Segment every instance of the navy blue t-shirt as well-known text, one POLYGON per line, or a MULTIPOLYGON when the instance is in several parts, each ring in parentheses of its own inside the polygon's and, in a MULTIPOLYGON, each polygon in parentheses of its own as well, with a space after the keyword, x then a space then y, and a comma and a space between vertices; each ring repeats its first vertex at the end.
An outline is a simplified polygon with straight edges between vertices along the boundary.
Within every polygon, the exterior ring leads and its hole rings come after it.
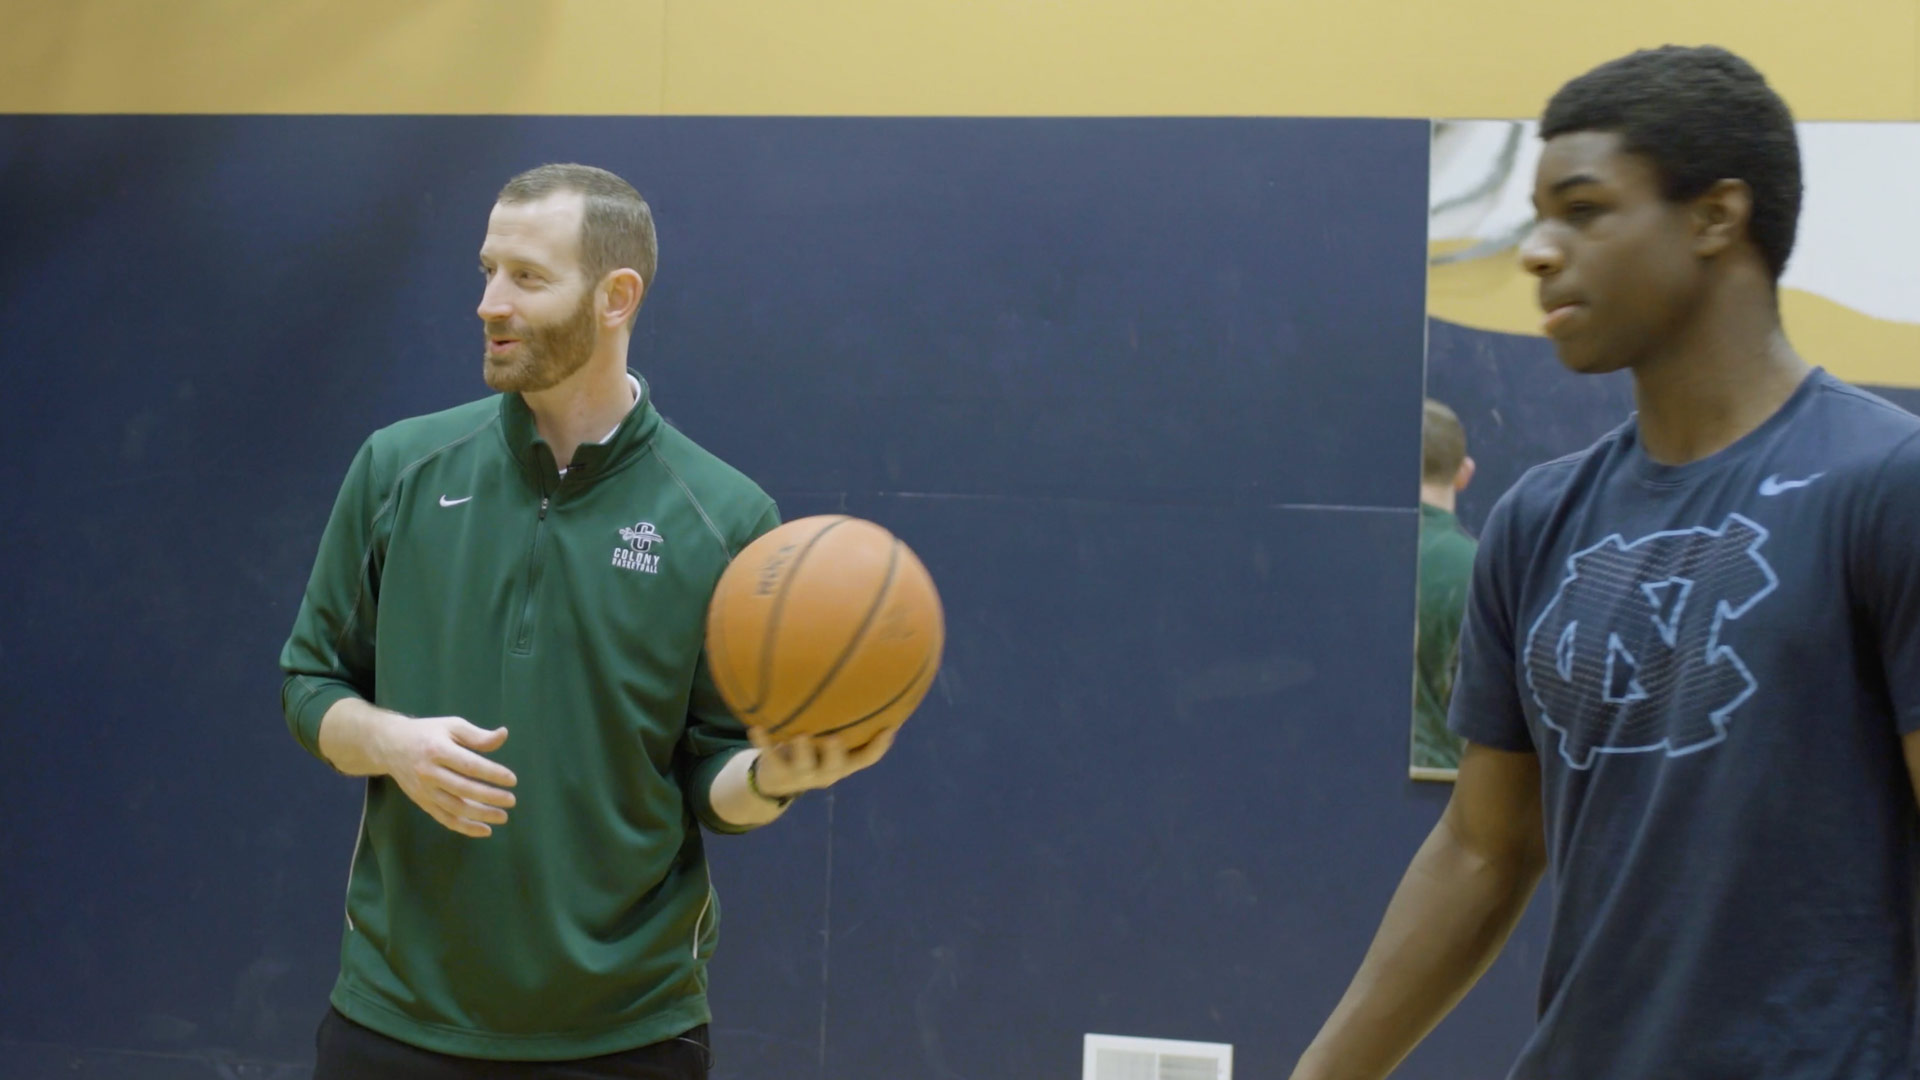
POLYGON ((1816 370, 1770 420, 1722 452, 1683 466, 1663 466, 1645 455, 1632 420, 1585 452, 1531 469, 1498 503, 1483 533, 1469 601, 1449 726, 1472 743, 1539 755, 1552 887, 1552 931, 1540 989, 1538 1024, 1512 1074, 1515 1078, 1913 1078, 1916 1074, 1916 887, 1920 882, 1920 825, 1899 739, 1920 727, 1920 419, 1816 370))

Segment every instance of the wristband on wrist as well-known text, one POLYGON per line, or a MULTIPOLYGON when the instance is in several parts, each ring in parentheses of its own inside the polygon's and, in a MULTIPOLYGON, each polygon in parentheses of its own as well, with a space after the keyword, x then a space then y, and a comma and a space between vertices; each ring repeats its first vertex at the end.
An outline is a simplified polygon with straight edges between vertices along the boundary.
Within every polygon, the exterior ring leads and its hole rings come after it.
POLYGON ((772 796, 763 791, 758 784, 757 773, 761 758, 757 755, 749 766, 746 774, 747 784, 750 790, 754 795, 783 809, 792 803, 797 796, 793 795, 781 796, 772 796))

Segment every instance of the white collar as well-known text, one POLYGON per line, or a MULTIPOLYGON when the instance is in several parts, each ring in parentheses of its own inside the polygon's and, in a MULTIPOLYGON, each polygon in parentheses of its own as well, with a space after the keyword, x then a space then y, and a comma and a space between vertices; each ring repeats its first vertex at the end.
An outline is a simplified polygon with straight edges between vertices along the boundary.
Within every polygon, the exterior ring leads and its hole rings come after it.
POLYGON ((629 371, 627 377, 632 390, 633 397, 628 411, 603 438, 597 441, 594 445, 603 445, 610 441, 618 431, 620 424, 624 423, 626 417, 638 403, 641 395, 641 388, 639 380, 629 371))
MULTIPOLYGON (((629 371, 627 377, 632 390, 633 399, 628 411, 603 438, 591 445, 605 445, 617 434, 620 426, 638 403, 641 395, 641 388, 639 380, 629 371)), ((558 469, 559 475, 565 476, 570 467, 558 469)))

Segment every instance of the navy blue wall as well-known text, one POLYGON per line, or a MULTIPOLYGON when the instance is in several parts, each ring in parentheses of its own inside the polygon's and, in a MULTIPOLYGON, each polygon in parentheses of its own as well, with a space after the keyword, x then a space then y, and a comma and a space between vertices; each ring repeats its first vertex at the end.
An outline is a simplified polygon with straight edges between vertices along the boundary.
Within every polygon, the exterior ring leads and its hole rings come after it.
MULTIPOLYGON (((1426 383, 1429 395, 1446 403, 1460 415, 1477 468, 1473 482, 1459 500, 1458 513, 1465 527, 1478 533, 1497 499, 1531 466, 1583 449, 1627 419, 1634 409, 1630 375, 1623 372, 1600 376, 1573 376, 1559 363, 1549 339, 1491 332, 1430 319, 1426 383)), ((1920 389, 1868 386, 1870 390, 1911 411, 1920 409, 1920 389)), ((1810 363, 1822 364, 1824 357, 1811 356, 1810 363)))
MULTIPOLYGON (((300 1077, 332 973, 358 790, 297 750, 278 715, 276 659, 334 491, 354 447, 376 425, 480 396, 474 257, 493 192, 510 173, 545 160, 590 160, 635 180, 661 220, 662 268, 633 350, 669 419, 765 484, 790 517, 836 508, 880 520, 916 546, 942 586, 950 621, 949 664, 885 766, 800 805, 775 829, 712 845, 725 919, 713 978, 721 1077, 1074 1077, 1084 1031, 1231 1041, 1244 1077, 1281 1076, 1340 992, 1445 790, 1404 781, 1422 353, 1427 126, 1424 122, 373 118, 3 118, 0 124, 0 322, 13 420, 0 431, 9 527, 0 531, 0 708, 11 747, 0 771, 0 1052, 20 1077, 300 1077)), ((1509 955, 1403 1073, 1434 1077, 1498 1073, 1526 1027, 1540 928, 1529 921, 1509 955)))
POLYGON ((1625 420, 1633 410, 1631 377, 1625 372, 1599 376, 1574 376, 1557 359, 1551 341, 1542 337, 1501 334, 1429 319, 1427 394, 1451 406, 1460 417, 1476 467, 1475 478, 1459 499, 1458 512, 1464 526, 1478 534, 1495 502, 1529 467, 1584 448, 1625 420))

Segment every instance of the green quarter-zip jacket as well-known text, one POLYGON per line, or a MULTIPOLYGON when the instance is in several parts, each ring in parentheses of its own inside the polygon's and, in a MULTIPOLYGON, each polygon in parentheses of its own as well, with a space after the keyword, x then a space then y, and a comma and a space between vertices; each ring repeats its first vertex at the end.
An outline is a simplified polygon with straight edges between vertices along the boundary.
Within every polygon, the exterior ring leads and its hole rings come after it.
POLYGON ((729 559, 779 520, 772 500, 750 481, 662 420, 639 380, 639 401, 606 442, 580 446, 563 477, 521 396, 508 393, 381 429, 356 454, 324 533, 309 584, 283 658, 283 712, 297 740, 316 756, 322 716, 347 695, 411 716, 457 715, 485 729, 507 726, 510 737, 491 757, 517 774, 516 805, 490 838, 465 838, 434 821, 387 778, 371 778, 348 886, 341 972, 330 1000, 350 1020, 437 1053, 492 1059, 558 1060, 594 1056, 666 1040, 709 1019, 704 976, 719 922, 698 826, 735 833, 709 805, 711 780, 747 740, 713 687, 701 655, 706 606, 729 559))

